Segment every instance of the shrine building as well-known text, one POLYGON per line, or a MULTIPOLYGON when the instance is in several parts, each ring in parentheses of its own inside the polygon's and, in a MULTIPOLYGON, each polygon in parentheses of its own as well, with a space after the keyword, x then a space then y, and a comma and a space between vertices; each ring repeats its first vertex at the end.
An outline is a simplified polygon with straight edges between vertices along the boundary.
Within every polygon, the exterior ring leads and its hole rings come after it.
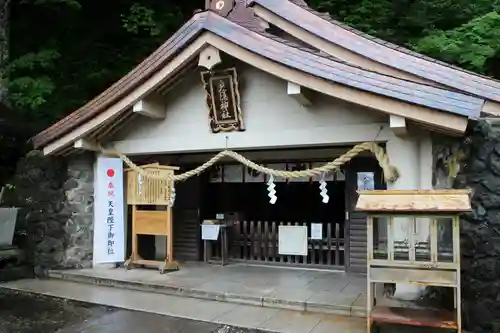
MULTIPOLYGON (((366 269, 366 214, 354 210, 358 190, 383 189, 432 189, 440 186, 433 177, 436 163, 436 146, 447 140, 464 140, 468 127, 480 119, 500 116, 500 82, 441 62, 362 33, 308 7, 304 0, 206 0, 206 10, 198 12, 152 54, 104 92, 34 137, 34 145, 46 155, 75 159, 85 157, 94 165, 93 190, 94 205, 89 233, 93 233, 93 266, 108 262, 123 262, 132 252, 131 228, 132 210, 124 199, 126 171, 131 167, 114 155, 119 164, 102 169, 99 163, 103 149, 113 150, 127 157, 136 165, 178 166, 177 175, 198 167, 223 150, 231 150, 264 167, 289 171, 309 169, 333 161, 359 144, 374 143, 383 149, 390 165, 398 171, 399 177, 392 183, 386 181, 379 161, 368 151, 362 152, 333 172, 301 178, 272 177, 226 156, 207 170, 184 181, 175 182, 175 202, 172 207, 174 259, 181 262, 204 261, 206 251, 200 226, 205 220, 232 219, 232 227, 229 231, 228 262, 329 269, 363 273, 366 269), (304 239, 306 255, 279 254, 277 232, 280 226, 305 226, 309 236, 304 239), (116 195, 113 238, 107 238, 108 231, 104 226, 110 218, 105 195, 116 195), (275 187, 275 204, 267 188, 271 180, 275 187), (102 259, 116 250, 121 254, 114 260, 102 259), (326 191, 319 190, 320 181, 326 182, 326 191), (107 182, 105 177, 115 177, 116 183, 107 182), (107 243, 122 248, 115 250, 107 243)), ((145 236, 137 245, 143 258, 159 259, 165 256, 165 238, 160 236, 145 236)))

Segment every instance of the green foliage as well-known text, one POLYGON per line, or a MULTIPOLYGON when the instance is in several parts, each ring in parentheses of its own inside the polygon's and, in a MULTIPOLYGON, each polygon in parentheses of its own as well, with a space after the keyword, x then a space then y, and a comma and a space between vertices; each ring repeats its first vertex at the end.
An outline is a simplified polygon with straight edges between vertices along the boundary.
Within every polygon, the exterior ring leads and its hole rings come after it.
POLYGON ((59 5, 59 4, 67 6, 74 9, 79 9, 81 8, 81 4, 76 0, 33 0, 34 5, 52 5, 54 4, 59 5))
POLYGON ((55 86, 51 78, 48 76, 55 65, 55 61, 61 56, 56 50, 44 50, 39 52, 30 52, 15 59, 7 65, 5 72, 11 79, 6 84, 12 104, 18 108, 28 110, 34 110, 43 105, 55 90, 55 86), (34 77, 30 75, 34 70, 39 72, 44 69, 47 74, 34 77))
POLYGON ((443 60, 480 73, 487 74, 489 61, 495 57, 500 53, 500 15, 495 11, 474 19, 457 28, 447 31, 437 31, 423 38, 416 43, 415 48, 418 51, 443 60))
POLYGON ((44 104, 55 89, 55 86, 50 78, 46 76, 34 78, 25 76, 23 77, 17 78, 9 82, 8 87, 10 97, 15 107, 19 108, 35 110, 36 109, 44 104))
POLYGON ((351 0, 311 0, 309 4, 321 11, 329 12, 333 17, 362 31, 391 42, 408 47, 426 55, 484 74, 496 76, 500 75, 499 70, 500 56, 498 46, 500 42, 500 26, 497 13, 500 12, 500 0, 351 0))
POLYGON ((55 50, 48 49, 37 52, 31 52, 23 55, 18 58, 13 60, 8 64, 7 69, 10 73, 15 73, 15 71, 24 70, 34 70, 38 67, 46 69, 52 69, 54 66, 54 61, 60 57, 60 54, 55 50))
POLYGON ((122 19, 124 28, 129 32, 134 34, 138 34, 140 30, 144 30, 148 32, 151 36, 155 36, 159 34, 160 30, 154 18, 155 11, 138 3, 134 3, 130 8, 130 12, 126 15, 122 15, 122 19))
MULTIPOLYGON (((11 1, 10 42, 10 63, 0 68, 0 78, 8 89, 16 117, 8 122, 9 141, 5 135, 0 136, 0 150, 13 147, 88 101, 121 77, 159 46, 190 18, 194 10, 203 6, 204 0, 175 1, 171 0, 18 0, 11 1)), ((456 64, 475 71, 500 77, 500 65, 500 22, 499 18, 500 0, 308 0, 309 5, 316 10, 329 13, 336 19, 372 35, 394 43, 415 49, 430 56, 456 64)), ((14 164, 16 159, 14 154, 8 157, 14 164)), ((21 154, 24 148, 16 150, 21 154)))

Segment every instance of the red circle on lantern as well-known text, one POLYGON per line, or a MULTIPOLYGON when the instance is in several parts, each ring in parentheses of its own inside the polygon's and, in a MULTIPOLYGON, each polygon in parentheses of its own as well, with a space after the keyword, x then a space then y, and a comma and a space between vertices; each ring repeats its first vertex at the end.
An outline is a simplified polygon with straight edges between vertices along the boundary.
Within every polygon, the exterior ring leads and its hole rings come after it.
POLYGON ((108 169, 107 172, 106 171, 108 177, 113 177, 115 175, 115 171, 112 169, 108 169))

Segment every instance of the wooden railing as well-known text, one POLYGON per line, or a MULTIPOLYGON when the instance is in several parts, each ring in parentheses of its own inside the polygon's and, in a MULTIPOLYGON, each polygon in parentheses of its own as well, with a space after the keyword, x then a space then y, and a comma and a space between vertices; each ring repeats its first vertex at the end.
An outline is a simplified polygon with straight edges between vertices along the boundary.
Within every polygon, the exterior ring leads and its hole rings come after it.
MULTIPOLYGON (((301 256, 284 256, 279 254, 278 247, 278 230, 280 225, 304 225, 308 227, 308 235, 310 235, 311 223, 301 222, 248 221, 236 221, 233 226, 228 230, 229 236, 229 256, 232 261, 256 262, 283 265, 309 266, 322 267, 344 266, 344 253, 345 243, 343 235, 343 226, 339 223, 329 222, 323 224, 323 239, 319 240, 312 240, 309 236, 308 243, 308 253, 307 257, 301 256)), ((220 246, 214 246, 213 251, 215 257, 219 255, 220 246)))

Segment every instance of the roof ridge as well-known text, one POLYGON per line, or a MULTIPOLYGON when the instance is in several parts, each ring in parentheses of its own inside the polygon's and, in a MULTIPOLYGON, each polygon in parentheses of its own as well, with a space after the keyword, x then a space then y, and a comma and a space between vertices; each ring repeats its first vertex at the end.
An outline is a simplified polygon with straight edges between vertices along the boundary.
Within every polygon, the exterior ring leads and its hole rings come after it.
POLYGON ((451 64, 446 62, 426 55, 412 50, 410 48, 381 39, 368 33, 366 33, 346 23, 342 22, 337 19, 333 18, 329 12, 320 12, 315 10, 308 6, 306 7, 297 5, 298 7, 303 8, 325 20, 329 22, 356 34, 371 41, 375 42, 379 44, 393 49, 397 51, 439 64, 448 67, 465 72, 469 74, 481 77, 487 79, 500 82, 498 79, 471 71, 456 65, 451 64))
POLYGON ((321 50, 318 52, 311 48, 301 46, 292 41, 267 33, 259 33, 265 37, 273 39, 284 44, 295 44, 294 47, 298 49, 335 62, 354 68, 358 69, 375 74, 396 79, 398 80, 416 84, 433 88, 445 91, 456 92, 473 97, 475 96, 470 93, 459 90, 451 87, 443 86, 437 86, 427 83, 399 77, 385 73, 382 73, 374 70, 350 63, 346 61, 328 54, 321 50))
MULTIPOLYGON (((230 19, 230 18, 221 16, 209 10, 210 15, 216 15, 215 19, 221 18, 226 20, 243 28, 263 36, 294 48, 328 60, 333 61, 346 66, 357 69, 377 75, 423 86, 438 90, 452 92, 478 98, 470 93, 446 86, 437 86, 427 83, 399 77, 385 73, 383 73, 357 65, 348 62, 328 54, 322 50, 316 51, 312 48, 302 46, 294 42, 294 41, 265 32, 257 31, 230 19)), ((285 0, 292 3, 293 3, 293 0, 285 0)), ((207 19, 211 19, 209 15, 207 19)))

